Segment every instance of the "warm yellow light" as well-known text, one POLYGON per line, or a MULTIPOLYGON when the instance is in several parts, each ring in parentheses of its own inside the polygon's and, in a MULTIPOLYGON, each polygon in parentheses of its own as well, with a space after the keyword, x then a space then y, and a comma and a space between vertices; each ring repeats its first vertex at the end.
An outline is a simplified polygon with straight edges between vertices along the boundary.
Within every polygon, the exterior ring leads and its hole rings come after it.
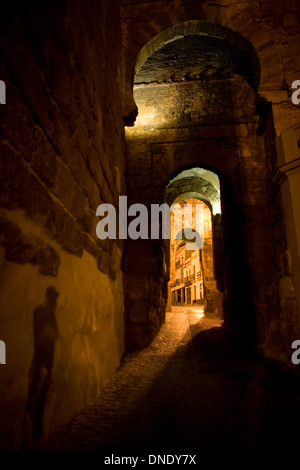
POLYGON ((214 203, 212 207, 212 210, 214 215, 219 214, 221 214, 221 205, 219 200, 218 202, 214 203))

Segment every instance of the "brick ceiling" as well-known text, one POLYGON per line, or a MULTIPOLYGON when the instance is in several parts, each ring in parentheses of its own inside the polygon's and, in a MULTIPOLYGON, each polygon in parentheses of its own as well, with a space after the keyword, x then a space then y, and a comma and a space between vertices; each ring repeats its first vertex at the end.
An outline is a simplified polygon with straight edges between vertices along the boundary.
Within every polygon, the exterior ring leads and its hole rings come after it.
POLYGON ((253 85, 255 73, 248 57, 236 47, 232 45, 225 39, 210 36, 206 34, 197 34, 180 37, 166 44, 149 57, 140 69, 135 78, 135 85, 146 84, 161 84, 176 83, 184 81, 201 81, 205 82, 208 79, 218 79, 222 80, 235 77, 237 75, 241 76, 246 79, 251 86, 253 85))

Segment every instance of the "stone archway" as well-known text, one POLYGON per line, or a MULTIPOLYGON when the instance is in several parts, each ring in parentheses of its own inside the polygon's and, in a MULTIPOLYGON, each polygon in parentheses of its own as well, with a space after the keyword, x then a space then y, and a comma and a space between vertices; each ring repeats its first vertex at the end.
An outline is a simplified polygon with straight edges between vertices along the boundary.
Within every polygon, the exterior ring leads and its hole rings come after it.
POLYGON ((244 54, 248 56, 255 70, 255 78, 253 82, 253 88, 264 98, 271 101, 280 96, 283 84, 283 71, 282 60, 277 47, 267 28, 263 25, 255 24, 252 19, 247 16, 232 12, 226 19, 221 16, 218 8, 206 8, 202 5, 195 5, 192 21, 189 17, 189 13, 182 8, 177 17, 170 12, 166 12, 166 16, 159 14, 154 23, 153 16, 144 18, 144 23, 139 25, 134 37, 126 37, 124 90, 123 101, 123 113, 125 125, 130 126, 134 124, 138 111, 132 93, 135 76, 147 59, 156 51, 167 43, 184 36, 199 34, 223 39, 240 49, 244 54), (199 11, 197 16, 197 7, 199 11))
MULTIPOLYGON (((201 201, 206 209, 203 210, 203 239, 204 243, 201 249, 201 259, 202 269, 204 273, 203 282, 205 295, 204 310, 205 313, 215 313, 223 318, 223 309, 222 304, 224 288, 224 275, 223 242, 221 222, 220 185, 218 176, 214 173, 203 168, 194 167, 190 169, 182 171, 170 181, 166 188, 166 200, 169 206, 177 203, 181 204, 186 203, 195 205, 195 201, 201 201), (206 222, 204 225, 204 212, 205 211, 206 222)), ((170 249, 170 282, 172 281, 172 263, 174 256, 174 248, 171 240, 170 249)), ((170 308, 170 283, 169 285, 169 301, 168 305, 170 308)), ((196 224, 194 219, 194 230, 197 230, 196 224)), ((194 213, 194 218, 196 217, 196 213, 194 213)))
MULTIPOLYGON (((138 63, 135 90, 135 96, 140 112, 134 127, 129 127, 126 132, 129 169, 129 193, 131 202, 142 202, 148 205, 165 202, 165 188, 173 176, 188 168, 199 167, 216 172, 220 176, 223 211, 222 222, 216 218, 219 233, 224 232, 224 263, 217 276, 221 292, 224 292, 224 317, 226 325, 253 342, 263 340, 268 313, 276 310, 274 275, 272 268, 272 245, 269 221, 267 188, 266 183, 266 155, 265 140, 256 132, 261 124, 257 108, 257 92, 260 88, 258 62, 254 48, 239 35, 222 26, 214 26, 196 21, 184 24, 190 34, 179 36, 180 28, 173 26, 166 37, 159 37, 160 49, 153 46, 155 65, 152 70, 146 47, 144 59, 138 63), (190 49, 189 62, 183 65, 184 73, 181 78, 177 67, 171 72, 161 69, 161 63, 167 60, 167 69, 172 59, 169 55, 175 42, 183 53, 180 59, 185 57, 186 48, 190 49), (212 55, 208 59, 211 73, 207 76, 201 60, 194 62, 195 50, 202 52, 199 38, 209 44, 212 55), (222 59, 223 53, 227 55, 230 64, 229 68, 224 70, 222 59), (245 64, 241 69, 235 68, 242 56, 245 64), (214 58, 214 50, 220 48, 221 53, 214 58), (208 31, 200 31, 204 24, 208 31), (147 81, 147 73, 150 69, 151 75, 147 81), (179 34, 173 38, 174 31, 179 34)), ((129 242, 125 262, 125 286, 127 298, 127 347, 141 347, 149 343, 163 322, 168 294, 168 245, 162 240, 129 242)), ((196 192, 191 181, 181 193, 190 194, 196 192)), ((198 189, 202 199, 207 200, 202 189, 198 189)))
MULTIPOLYGON (((216 275, 219 290, 224 293, 224 318, 226 325, 254 342, 256 337, 256 319, 263 320, 268 314, 265 307, 274 309, 274 290, 271 266, 271 245, 268 221, 268 209, 263 190, 265 184, 263 152, 263 141, 259 146, 261 152, 257 153, 258 136, 253 135, 245 137, 233 135, 225 141, 231 145, 222 145, 222 153, 218 136, 208 142, 202 139, 190 142, 180 142, 176 141, 151 143, 151 149, 143 142, 145 165, 147 152, 156 164, 149 167, 148 176, 143 178, 143 186, 133 187, 131 195, 134 201, 139 199, 148 203, 164 203, 164 188, 169 180, 185 168, 196 166, 214 168, 220 176, 222 204, 222 223, 219 216, 215 215, 215 225, 218 236, 224 234, 224 248, 220 243, 218 256, 225 261, 218 265, 219 271, 216 275), (252 149, 250 155, 241 158, 238 151, 246 140, 252 149), (176 160, 177 153, 182 157, 180 162, 176 160), (238 152, 232 151, 234 146, 238 152), (247 191, 252 187, 252 192, 247 191)), ((141 347, 148 343, 164 321, 164 316, 168 295, 168 260, 169 247, 165 241, 129 241, 125 265, 125 285, 128 309, 128 344, 128 348, 141 347)), ((132 156, 140 154, 141 142, 132 137, 127 143, 132 156)), ((134 175, 131 181, 136 181, 134 175)))

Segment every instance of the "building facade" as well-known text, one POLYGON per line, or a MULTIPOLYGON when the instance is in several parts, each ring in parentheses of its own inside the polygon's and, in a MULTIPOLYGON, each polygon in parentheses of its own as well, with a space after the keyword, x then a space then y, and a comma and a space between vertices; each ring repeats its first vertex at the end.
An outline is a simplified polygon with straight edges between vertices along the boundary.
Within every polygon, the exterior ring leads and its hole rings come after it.
POLYGON ((185 243, 179 246, 176 252, 175 267, 175 279, 171 286, 172 305, 203 305, 204 299, 204 293, 203 272, 201 258, 201 250, 187 251, 185 243))

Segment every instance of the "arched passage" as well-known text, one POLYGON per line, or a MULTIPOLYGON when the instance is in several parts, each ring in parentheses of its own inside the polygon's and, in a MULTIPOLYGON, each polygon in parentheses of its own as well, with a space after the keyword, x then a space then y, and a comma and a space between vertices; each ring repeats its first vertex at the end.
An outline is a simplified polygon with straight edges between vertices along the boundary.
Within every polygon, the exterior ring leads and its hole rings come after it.
POLYGON ((220 184, 218 176, 214 173, 202 168, 195 167, 181 172, 170 181, 166 188, 166 200, 170 207, 180 205, 179 218, 184 218, 182 227, 183 237, 187 229, 193 232, 185 240, 180 257, 185 259, 177 269, 176 262, 176 251, 181 238, 180 233, 176 235, 176 215, 175 211, 171 213, 170 262, 170 273, 168 307, 170 310, 172 297, 175 301, 173 304, 179 303, 173 295, 174 287, 179 291, 181 303, 196 303, 199 299, 204 306, 204 313, 213 313, 223 317, 223 310, 222 303, 224 287, 224 274, 223 270, 224 260, 222 251, 223 243, 221 224, 220 184), (194 232, 197 236, 194 247, 188 243, 189 239, 194 238, 194 232), (190 296, 184 294, 186 289, 190 296), (190 251, 194 248, 194 252, 190 251))
MULTIPOLYGON (((214 215, 215 232, 219 238, 218 250, 219 262, 215 274, 217 289, 222 295, 225 324, 243 337, 253 342, 263 339, 268 312, 275 309, 274 282, 272 268, 272 244, 269 221, 266 179, 266 153, 264 140, 257 133, 260 121, 256 107, 259 75, 258 62, 253 48, 238 35, 219 26, 201 25, 192 22, 183 26, 188 28, 183 35, 175 28, 159 38, 160 47, 151 44, 136 69, 134 96, 139 109, 139 115, 134 127, 128 128, 126 133, 129 168, 129 193, 131 202, 142 202, 150 208, 151 204, 160 204, 180 195, 195 195, 213 208, 221 196, 222 216, 214 215), (180 182, 176 178, 181 172, 202 168, 202 174, 191 174, 180 182), (206 178, 210 171, 219 176, 220 183, 218 188, 213 180, 206 178), (165 191, 172 179, 172 194, 169 198, 165 191)), ((168 299, 169 263, 169 245, 167 240, 140 240, 133 243, 129 240, 125 260, 125 286, 127 298, 127 347, 140 347, 148 343, 163 322, 168 299)))
POLYGON ((168 43, 188 35, 204 35, 222 39, 241 50, 250 60, 255 72, 253 80, 253 87, 260 95, 269 100, 273 99, 280 95, 283 83, 283 72, 282 61, 276 44, 265 26, 255 24, 246 14, 242 19, 240 14, 231 13, 229 8, 227 20, 221 16, 218 6, 209 8, 202 5, 196 6, 195 10, 199 9, 199 13, 194 11, 193 21, 189 17, 189 13, 183 6, 178 16, 174 15, 170 16, 159 14, 153 22, 153 11, 150 18, 145 17, 143 24, 139 23, 134 39, 129 36, 126 51, 125 65, 126 63, 124 86, 123 111, 125 125, 133 125, 137 114, 137 107, 133 97, 132 90, 135 77, 144 63, 159 49, 168 43))

